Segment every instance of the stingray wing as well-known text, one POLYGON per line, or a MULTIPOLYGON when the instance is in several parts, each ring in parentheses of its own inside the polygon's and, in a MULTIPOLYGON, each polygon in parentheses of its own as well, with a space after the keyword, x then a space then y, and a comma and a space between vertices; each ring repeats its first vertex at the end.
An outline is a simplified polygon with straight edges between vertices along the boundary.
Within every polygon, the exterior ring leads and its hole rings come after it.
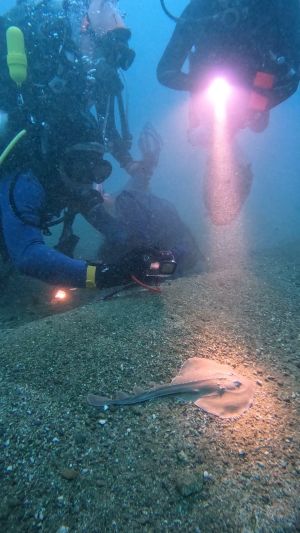
POLYGON ((231 418, 240 416, 241 414, 251 406, 253 401, 254 387, 253 383, 249 380, 241 376, 235 375, 234 378, 238 380, 240 384, 238 387, 224 390, 223 394, 216 396, 210 396, 202 397, 195 401, 195 404, 206 412, 216 415, 222 418, 231 418))
POLYGON ((250 407, 253 401, 254 389, 253 383, 245 377, 235 373, 231 367, 209 359, 196 357, 188 359, 181 368, 179 373, 171 382, 175 384, 183 383, 186 381, 209 380, 215 390, 219 390, 219 394, 203 394, 194 400, 195 404, 202 409, 207 412, 223 418, 231 418, 240 416, 246 409, 250 407))

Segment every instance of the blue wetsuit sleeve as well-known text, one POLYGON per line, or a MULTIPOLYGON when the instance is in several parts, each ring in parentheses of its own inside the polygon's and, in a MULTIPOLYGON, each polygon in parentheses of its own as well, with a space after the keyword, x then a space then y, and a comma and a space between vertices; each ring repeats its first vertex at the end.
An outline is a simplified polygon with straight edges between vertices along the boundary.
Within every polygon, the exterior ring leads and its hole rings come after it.
POLYGON ((85 287, 87 266, 85 261, 72 259, 45 245, 39 224, 45 201, 45 191, 36 178, 31 173, 20 175, 15 185, 13 195, 18 214, 13 211, 9 198, 11 181, 7 180, 1 187, 0 202, 3 235, 8 252, 14 265, 23 273, 51 284, 78 287, 85 287))

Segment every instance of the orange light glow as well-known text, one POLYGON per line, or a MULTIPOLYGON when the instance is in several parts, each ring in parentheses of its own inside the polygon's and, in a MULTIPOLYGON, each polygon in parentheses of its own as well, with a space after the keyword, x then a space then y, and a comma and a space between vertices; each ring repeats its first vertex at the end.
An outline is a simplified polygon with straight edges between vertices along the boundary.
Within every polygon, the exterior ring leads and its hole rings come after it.
POLYGON ((55 295, 55 299, 60 300, 65 300, 67 296, 67 295, 66 291, 60 289, 60 290, 57 291, 55 295))
POLYGON ((51 302, 53 304, 60 303, 64 303, 70 300, 70 292, 63 289, 58 289, 53 295, 51 302))

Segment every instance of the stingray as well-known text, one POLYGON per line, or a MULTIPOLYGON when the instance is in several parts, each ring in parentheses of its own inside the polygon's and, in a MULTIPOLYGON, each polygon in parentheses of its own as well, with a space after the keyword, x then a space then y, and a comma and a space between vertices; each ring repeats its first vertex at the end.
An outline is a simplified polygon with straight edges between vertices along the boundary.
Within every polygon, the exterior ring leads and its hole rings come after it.
POLYGON ((207 412, 222 418, 230 418, 237 417, 252 405, 254 387, 251 381, 235 372, 231 367, 208 359, 195 357, 187 360, 180 370, 178 375, 170 382, 145 390, 135 389, 133 394, 118 393, 114 399, 92 394, 88 395, 87 400, 89 404, 100 409, 106 409, 111 406, 127 406, 165 397, 179 398, 183 400, 192 400, 198 407, 207 412))

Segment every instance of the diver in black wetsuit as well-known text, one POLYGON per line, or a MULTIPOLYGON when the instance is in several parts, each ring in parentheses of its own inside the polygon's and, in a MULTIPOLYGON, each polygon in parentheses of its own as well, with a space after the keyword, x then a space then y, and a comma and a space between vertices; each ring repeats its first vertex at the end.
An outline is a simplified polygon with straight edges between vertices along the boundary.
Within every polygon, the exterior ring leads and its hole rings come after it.
POLYGON ((128 44, 132 34, 125 24, 115 1, 99 0, 18 0, 17 6, 0 18, 0 151, 1 147, 1 130, 5 121, 9 118, 8 126, 14 122, 15 127, 21 129, 24 118, 23 109, 16 105, 16 93, 15 86, 8 74, 6 62, 6 49, 5 33, 8 26, 18 26, 24 35, 28 64, 28 78, 21 88, 27 110, 35 122, 46 125, 49 118, 59 124, 66 112, 77 114, 79 109, 90 113, 98 123, 99 141, 129 175, 143 179, 149 179, 153 171, 148 161, 135 161, 131 155, 132 137, 129 130, 126 112, 122 94, 124 86, 119 72, 127 70, 133 62, 135 54, 128 44))
MULTIPOLYGON (((235 85, 243 88, 248 93, 247 106, 236 104, 229 123, 229 136, 233 145, 235 136, 240 129, 247 127, 256 132, 264 131, 269 122, 269 110, 294 94, 298 87, 300 72, 300 3, 296 0, 287 1, 281 0, 192 0, 178 19, 175 30, 162 56, 157 68, 157 75, 160 82, 173 89, 187 91, 191 94, 191 105, 189 138, 192 144, 206 147, 209 151, 207 175, 212 174, 211 163, 212 159, 210 151, 212 126, 206 116, 197 108, 198 95, 206 89, 213 76, 226 74, 235 85), (184 69, 185 60, 189 60, 189 68, 187 73, 184 69)), ((240 203, 231 217, 220 218, 218 223, 228 223, 235 217, 250 190, 252 178, 251 166, 237 153, 236 157, 238 161, 238 179, 242 195, 240 203)))
MULTIPOLYGON (((106 262, 118 262, 122 256, 137 248, 154 248, 164 250, 170 250, 177 264, 176 275, 182 275, 192 271, 203 271, 206 267, 206 260, 200 251, 198 244, 191 231, 183 221, 175 207, 171 202, 152 193, 149 183, 139 178, 130 178, 124 188, 115 197, 107 193, 103 194, 104 206, 118 224, 126 230, 126 241, 119 241, 117 232, 105 235, 104 241, 99 251, 99 257, 106 262)), ((142 156, 145 161, 149 158, 151 166, 155 167, 158 163, 162 146, 162 140, 149 122, 143 127, 138 143, 142 156)))
POLYGON ((157 69, 157 75, 160 82, 170 88, 192 92, 199 90, 207 74, 213 69, 217 68, 236 71, 241 80, 245 83, 253 81, 256 73, 261 70, 273 74, 277 77, 276 84, 270 94, 270 107, 273 107, 288 97, 297 89, 299 76, 300 60, 300 6, 297 0, 286 2, 282 0, 246 0, 224 1, 192 0, 179 18, 174 32, 164 52, 157 69), (190 69, 187 74, 181 70, 187 58, 190 58, 190 69))

